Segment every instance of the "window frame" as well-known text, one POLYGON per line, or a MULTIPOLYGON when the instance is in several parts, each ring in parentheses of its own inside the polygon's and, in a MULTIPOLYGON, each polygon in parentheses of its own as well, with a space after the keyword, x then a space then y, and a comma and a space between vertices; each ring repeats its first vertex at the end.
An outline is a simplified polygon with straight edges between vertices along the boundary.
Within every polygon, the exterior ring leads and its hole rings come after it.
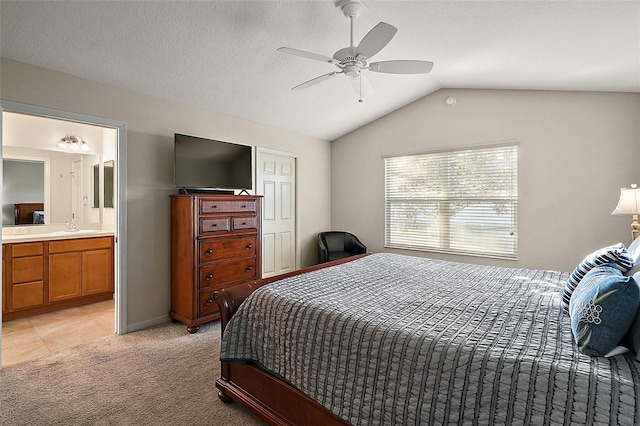
MULTIPOLYGON (((384 206, 385 212, 384 227, 384 248, 432 252, 469 256, 484 257, 514 260, 518 260, 518 173, 519 145, 518 141, 513 140, 494 144, 439 150, 416 154, 388 156, 384 157, 384 206), (495 150, 487 154, 486 158, 499 152, 506 152, 513 157, 502 165, 508 167, 511 174, 505 180, 508 184, 507 195, 497 193, 493 195, 461 197, 462 193, 458 193, 451 196, 444 195, 436 196, 417 196, 412 192, 402 198, 389 189, 389 162, 399 159, 425 161, 426 157, 438 157, 453 159, 458 155, 465 152, 476 153, 489 150, 495 150), (504 205, 504 218, 511 218, 501 225, 511 230, 508 236, 500 236, 499 232, 486 234, 482 232, 474 234, 476 245, 481 246, 483 239, 477 236, 498 236, 499 240, 489 250, 468 248, 473 242, 467 244, 467 248, 459 248, 466 245, 460 235, 455 243, 456 230, 453 224, 454 214, 443 215, 442 211, 449 211, 455 203, 468 206, 470 210, 492 206, 504 205), (393 231, 393 207, 404 204, 423 204, 423 210, 415 210, 424 215, 429 207, 437 212, 433 215, 437 220, 436 238, 425 237, 426 244, 393 242, 391 235, 393 231), (509 249, 499 250, 499 243, 509 249), (439 240, 437 244, 432 243, 435 239, 439 240)), ((440 188, 439 184, 446 187, 448 193, 458 180, 452 180, 450 167, 441 167, 438 173, 438 184, 432 186, 440 188)), ((425 228, 418 229, 417 235, 421 232, 427 233, 427 228, 433 225, 423 220, 425 228)), ((483 227, 492 223, 476 221, 469 224, 483 227)), ((403 222, 398 222, 395 229, 408 225, 403 222)), ((421 187, 425 193, 431 189, 425 185, 421 187)), ((485 217, 473 217, 477 219, 485 219, 485 217)), ((500 170, 496 170, 497 176, 500 170)))

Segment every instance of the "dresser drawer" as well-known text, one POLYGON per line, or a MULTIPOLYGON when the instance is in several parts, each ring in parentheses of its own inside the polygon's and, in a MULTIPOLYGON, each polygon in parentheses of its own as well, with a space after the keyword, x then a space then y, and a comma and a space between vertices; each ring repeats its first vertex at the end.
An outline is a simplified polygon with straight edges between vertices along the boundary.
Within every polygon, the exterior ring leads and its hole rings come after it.
POLYGON ((199 298, 199 315, 202 316, 217 313, 219 309, 217 304, 213 298, 213 291, 206 291, 200 293, 199 298))
POLYGON ((200 203, 200 214, 209 214, 222 212, 222 213, 245 212, 256 212, 256 200, 211 200, 203 199, 200 203))
POLYGON ((230 238, 224 238, 212 240, 208 240, 200 241, 199 258, 202 263, 237 257, 248 257, 256 255, 256 236, 248 236, 250 237, 230 238))
POLYGON ((254 217, 236 217, 232 218, 233 228, 234 230, 249 229, 257 229, 257 219, 254 215, 254 217))
POLYGON ((244 281, 256 278, 256 262, 254 257, 249 259, 235 260, 227 262, 221 262, 201 267, 199 275, 200 281, 200 289, 203 289, 212 287, 221 288, 226 284, 238 281, 244 281))
POLYGON ((226 218, 200 219, 200 234, 211 232, 226 232, 230 231, 230 218, 226 218))

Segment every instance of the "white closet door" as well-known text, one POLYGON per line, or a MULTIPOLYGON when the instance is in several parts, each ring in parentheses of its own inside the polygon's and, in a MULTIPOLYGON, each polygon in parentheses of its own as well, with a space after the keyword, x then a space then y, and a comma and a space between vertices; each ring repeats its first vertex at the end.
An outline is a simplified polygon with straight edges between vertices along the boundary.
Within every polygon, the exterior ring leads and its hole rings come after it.
POLYGON ((295 197, 296 159, 292 157, 258 151, 257 158, 257 195, 263 195, 262 236, 262 276, 267 277, 284 273, 295 269, 296 248, 295 223, 295 197))

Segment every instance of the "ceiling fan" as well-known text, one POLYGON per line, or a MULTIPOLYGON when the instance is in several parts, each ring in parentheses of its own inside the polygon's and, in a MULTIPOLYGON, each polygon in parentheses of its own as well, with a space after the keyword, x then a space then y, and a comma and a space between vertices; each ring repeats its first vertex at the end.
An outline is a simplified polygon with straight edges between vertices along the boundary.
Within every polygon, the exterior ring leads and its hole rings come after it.
POLYGON ((370 59, 387 45, 397 32, 397 28, 384 22, 379 23, 367 33, 356 47, 353 41, 354 20, 362 13, 363 3, 359 0, 337 0, 334 5, 342 9, 344 16, 350 19, 350 45, 335 52, 332 58, 323 55, 287 47, 280 47, 277 51, 305 58, 333 64, 339 69, 319 76, 293 87, 292 90, 299 90, 307 88, 329 79, 338 74, 344 74, 351 77, 353 88, 359 95, 359 103, 363 97, 373 92, 371 84, 361 72, 367 70, 374 72, 397 74, 418 74, 430 72, 433 67, 433 62, 416 60, 395 60, 376 62, 369 62, 370 59))

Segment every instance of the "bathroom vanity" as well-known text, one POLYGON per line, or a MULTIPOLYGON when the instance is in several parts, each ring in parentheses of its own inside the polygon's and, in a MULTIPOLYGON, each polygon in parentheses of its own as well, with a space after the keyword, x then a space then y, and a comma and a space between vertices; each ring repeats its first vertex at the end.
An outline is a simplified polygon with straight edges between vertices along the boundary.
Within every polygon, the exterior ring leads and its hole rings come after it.
POLYGON ((2 302, 2 320, 6 321, 85 304, 111 299, 114 291, 114 238, 113 233, 98 231, 84 231, 68 232, 63 231, 46 234, 16 235, 9 237, 3 236, 2 263, 2 302))

